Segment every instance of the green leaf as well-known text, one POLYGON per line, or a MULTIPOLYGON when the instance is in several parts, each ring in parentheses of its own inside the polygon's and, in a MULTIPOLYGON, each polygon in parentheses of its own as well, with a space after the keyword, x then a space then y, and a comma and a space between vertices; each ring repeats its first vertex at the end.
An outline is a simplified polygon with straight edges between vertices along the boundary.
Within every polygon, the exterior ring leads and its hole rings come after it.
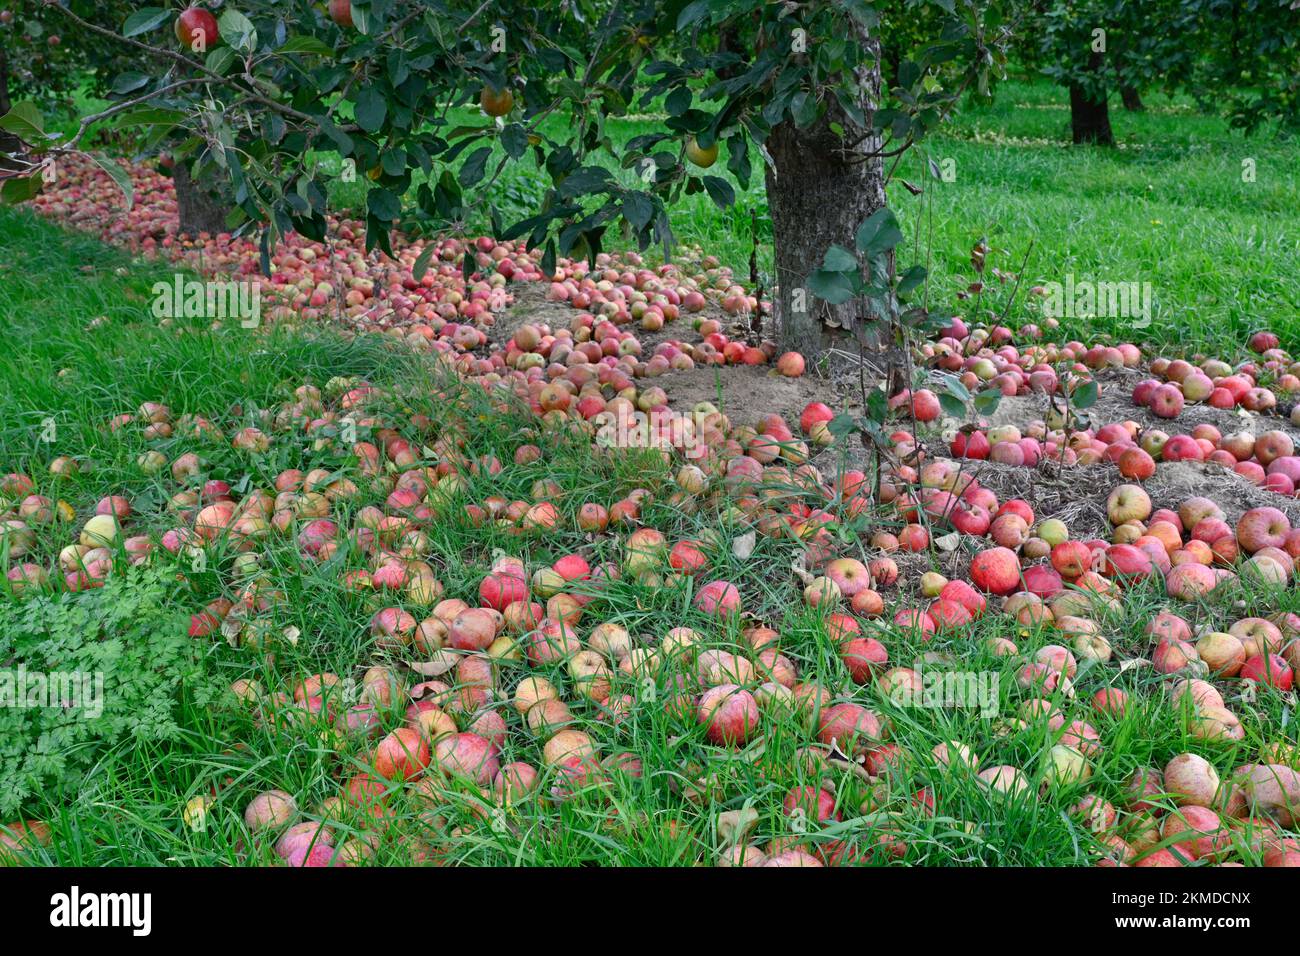
POLYGON ((951 417, 958 418, 964 417, 966 413, 966 406, 964 401, 956 396, 946 392, 939 395, 939 400, 942 410, 951 417))
POLYGON ((218 46, 207 53, 204 66, 209 70, 223 76, 231 69, 237 58, 236 51, 228 46, 218 46))
POLYGON ((147 74, 136 71, 127 71, 115 77, 112 86, 112 91, 119 95, 125 95, 142 88, 148 83, 150 78, 147 74))
POLYGON ((817 297, 833 305, 840 305, 854 298, 854 290, 850 275, 843 272, 819 270, 812 273, 808 276, 807 284, 810 292, 817 297))
POLYGON ((735 200, 735 194, 731 185, 725 180, 719 177, 705 175, 702 179, 705 189, 718 207, 724 209, 734 204, 735 200))
POLYGON ((1071 393, 1070 400, 1071 405, 1078 409, 1086 409, 1092 406, 1097 401, 1099 394, 1099 387, 1096 379, 1090 379, 1079 386, 1071 393))
POLYGON ((914 265, 907 270, 901 277, 897 286, 896 293, 900 299, 905 298, 918 288, 925 280, 927 276, 927 271, 924 266, 914 265))
POLYGON ((891 250, 904 238, 895 216, 888 207, 883 207, 866 219, 858 229, 855 240, 858 251, 871 257, 891 250))
POLYGON ((296 35, 288 39, 276 52, 284 54, 305 54, 326 56, 331 57, 335 56, 335 50, 329 45, 315 37, 308 35, 296 35))
POLYGON ((417 282, 421 281, 428 269, 433 255, 437 248, 436 242, 428 242, 417 258, 412 269, 412 277, 417 282))
POLYGON ((956 375, 945 375, 943 379, 945 392, 958 398, 963 402, 971 400, 971 394, 967 388, 956 375))
POLYGON ((42 115, 37 107, 31 101, 23 101, 13 105, 9 112, 0 117, 0 128, 14 134, 25 141, 33 144, 45 137, 42 115))
POLYGON ((817 117, 819 110, 819 105, 816 97, 809 93, 800 91, 791 98, 790 105, 792 116, 797 127, 804 128, 810 125, 817 117))
POLYGON ((134 192, 130 176, 126 169, 115 160, 101 153, 91 153, 91 157, 114 181, 123 192, 126 202, 126 211, 130 211, 134 204, 134 192))
POLYGON ((218 26, 221 37, 225 39, 229 46, 244 53, 251 53, 256 50, 258 41, 257 33, 253 24, 245 15, 234 9, 226 9, 218 19, 218 26))
POLYGON ((519 159, 526 153, 528 144, 528 133, 525 127, 519 123, 510 123, 503 128, 500 135, 501 142, 504 150, 511 159, 519 159))
POLYGON ((371 16, 368 4, 356 3, 352 3, 352 16, 354 28, 361 34, 369 36, 371 28, 371 16))
POLYGON ((826 251, 822 266, 823 270, 833 272, 844 272, 857 273, 860 267, 858 261, 854 254, 838 245, 832 245, 826 251))
POLYGON ((1001 389, 997 388, 991 388, 980 392, 975 396, 973 404, 977 412, 982 415, 992 415, 999 406, 1003 396, 1001 389))
POLYGON ((828 424, 828 429, 834 437, 839 438, 852 434, 860 430, 859 422, 851 415, 844 413, 839 413, 828 424))
POLYGON ((0 187, 0 202, 10 205, 15 205, 31 199, 41 191, 42 180, 39 174, 27 177, 12 177, 5 179, 0 187))
POLYGON ((122 33, 123 37, 130 38, 154 30, 173 17, 171 10, 151 7, 147 7, 131 14, 123 24, 122 33))
POLYGON ((611 173, 603 167, 597 166, 586 166, 578 169, 569 175, 564 181, 560 189, 561 196, 566 199, 601 191, 610 187, 611 173))
POLYGON ((115 117, 115 121, 118 126, 156 126, 171 127, 176 125, 185 118, 185 114, 179 111, 165 108, 143 106, 120 114, 115 117))
POLYGON ((669 116, 681 116, 689 109, 692 97, 691 89, 685 86, 681 86, 674 89, 665 99, 665 109, 669 116))
POLYGON ((369 191, 367 195, 367 209, 378 220, 382 222, 393 222, 400 218, 401 212, 400 198, 394 193, 388 190, 380 188, 376 188, 369 191))
POLYGON ((485 174, 486 163, 492 152, 491 147, 483 146, 471 153, 462 166, 459 173, 458 180, 462 187, 468 188, 473 186, 482 180, 485 174))
POLYGON ((382 95, 374 86, 364 88, 357 97, 355 105, 355 119, 364 131, 375 133, 383 126, 387 113, 387 102, 382 95))
POLYGON ((654 215, 655 209, 654 204, 650 197, 643 193, 633 193, 626 194, 623 202, 622 209, 624 217, 638 232, 644 229, 650 222, 654 215))
POLYGON ((682 31, 695 22, 704 18, 709 11, 709 0, 694 0, 683 8, 678 16, 676 27, 677 31, 682 31))

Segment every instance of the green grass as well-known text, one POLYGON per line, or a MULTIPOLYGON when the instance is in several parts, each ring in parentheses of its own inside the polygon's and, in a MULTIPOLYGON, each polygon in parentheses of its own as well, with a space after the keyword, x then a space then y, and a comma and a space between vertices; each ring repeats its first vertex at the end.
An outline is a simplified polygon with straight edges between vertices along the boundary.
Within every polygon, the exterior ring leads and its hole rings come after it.
MULTIPOLYGON (((1099 846, 1068 809, 1087 791, 1119 805, 1130 773, 1188 750, 1204 754, 1224 773, 1287 734, 1288 698, 1265 691, 1253 702, 1232 701, 1248 729, 1241 743, 1201 741, 1150 668, 1084 667, 1076 678, 1077 696, 1049 695, 1065 716, 1092 722, 1103 740, 1086 783, 1054 784, 1046 777, 1047 754, 1058 737, 1041 718, 1015 723, 1032 693, 1015 678, 1027 655, 1062 636, 1046 628, 1015 629, 997 615, 926 642, 904 628, 868 625, 900 667, 932 653, 925 670, 969 672, 997 682, 997 707, 987 720, 969 709, 899 705, 877 686, 852 684, 821 612, 804 606, 790 568, 798 543, 765 535, 743 560, 728 546, 746 527, 706 498, 694 510, 669 501, 673 473, 643 454, 596 455, 583 435, 546 431, 526 411, 493 408, 481 391, 458 384, 430 362, 369 339, 343 341, 328 332, 164 329, 147 314, 147 290, 163 273, 19 212, 0 210, 0 313, 7 317, 0 386, 12 400, 0 437, 0 472, 23 471, 35 477, 38 492, 73 506, 77 521, 42 527, 33 558, 48 566, 104 493, 125 494, 137 507, 128 532, 155 536, 179 523, 165 502, 187 483, 142 471, 137 458, 146 450, 201 453, 204 474, 242 489, 268 488, 282 468, 322 469, 360 485, 360 495, 334 501, 331 516, 349 528, 363 505, 382 504, 389 488, 367 478, 334 432, 274 427, 255 412, 284 408, 302 383, 326 389, 327 408, 337 409, 334 376, 364 377, 383 390, 365 413, 414 441, 430 464, 447 459, 445 442, 459 442, 462 459, 511 461, 522 443, 545 449, 540 460, 493 474, 472 470, 416 545, 452 597, 474 601, 479 582, 497 553, 520 555, 533 569, 579 549, 594 563, 624 560, 626 528, 591 537, 576 530, 574 516, 584 500, 610 504, 639 487, 652 492, 642 520, 674 540, 719 536, 702 577, 737 581, 747 610, 780 631, 780 649, 806 682, 878 712, 913 759, 869 785, 842 761, 815 771, 799 755, 812 739, 808 717, 772 709, 763 715, 763 739, 740 751, 711 746, 691 714, 673 709, 672 665, 650 680, 613 673, 613 692, 633 700, 626 720, 615 724, 579 695, 564 665, 499 661, 494 675, 510 734, 501 761, 523 760, 544 771, 534 797, 499 809, 472 787, 440 784, 423 804, 413 786, 392 785, 387 826, 325 803, 366 763, 362 745, 335 738, 325 721, 283 708, 256 713, 228 696, 208 699, 209 688, 248 678, 274 694, 321 670, 357 680, 366 667, 414 659, 376 645, 367 624, 377 608, 398 602, 422 618, 429 611, 405 599, 352 593, 340 575, 369 566, 366 557, 347 545, 325 563, 303 559, 290 536, 271 535, 257 543, 259 571, 239 570, 231 542, 213 543, 202 562, 159 554, 155 565, 178 578, 169 600, 183 613, 258 579, 280 594, 258 618, 271 638, 195 638, 204 679, 180 694, 173 708, 178 730, 165 744, 121 739, 101 752, 86 785, 71 793, 55 787, 22 807, 23 816, 49 820, 54 837, 33 861, 66 865, 236 864, 272 861, 270 836, 248 834, 241 815, 252 795, 273 787, 291 792, 308 819, 327 819, 340 836, 374 838, 379 863, 686 865, 716 860, 720 812, 754 808, 756 843, 792 838, 813 849, 839 839, 874 864, 892 859, 872 849, 882 841, 904 841, 904 863, 1062 865, 1092 862, 1099 846), (618 773, 557 803, 551 795, 565 780, 544 765, 542 745, 506 701, 520 678, 541 673, 565 691, 574 725, 590 735, 603 757, 640 760, 641 776, 618 773), (497 525, 474 526, 460 506, 495 495, 532 502, 539 480, 555 481, 560 523, 555 535, 525 538, 497 525), (148 441, 136 424, 109 433, 106 420, 147 400, 166 401, 175 416, 202 414, 222 428, 227 441, 199 442, 181 435, 148 441), (944 768, 929 751, 948 739, 967 743, 985 767, 1010 764, 1024 771, 1028 789, 1015 799, 992 793, 963 768, 944 768), (842 823, 818 826, 780 812, 789 789, 815 783, 833 786, 842 823), (1088 698, 1106 685, 1128 689, 1135 707, 1120 720, 1093 713, 1088 698), (264 455, 235 452, 227 440, 236 429, 256 422, 274 439, 264 455), (206 829, 194 833, 181 819, 188 800, 216 792, 206 829), (1021 655, 997 658, 985 644, 992 635, 1014 637, 1021 655), (78 476, 56 479, 47 464, 65 454, 82 463, 78 476), (912 801, 922 786, 935 793, 936 813, 927 816, 912 801), (53 414, 59 427, 53 443, 41 442, 42 419, 53 414)), ((691 626, 707 648, 748 654, 738 623, 713 621, 693 609, 691 581, 662 586, 624 578, 593 597, 576 629, 585 640, 596 621, 620 623, 639 647, 654 647, 672 627, 691 626)), ((1141 626, 1165 598, 1148 586, 1096 615, 1120 658, 1150 654, 1141 626)), ((1222 628, 1236 614, 1300 608, 1291 589, 1281 595, 1242 592, 1242 605, 1188 607, 1196 623, 1222 628)), ((849 553, 862 553, 862 535, 891 518, 874 512, 843 530, 849 553)), ((890 610, 917 600, 888 588, 890 610)), ((384 714, 385 729, 401 723, 401 707, 384 714)), ((379 440, 370 426, 361 425, 360 439, 379 440)), ((806 497, 789 485, 774 492, 806 497)))

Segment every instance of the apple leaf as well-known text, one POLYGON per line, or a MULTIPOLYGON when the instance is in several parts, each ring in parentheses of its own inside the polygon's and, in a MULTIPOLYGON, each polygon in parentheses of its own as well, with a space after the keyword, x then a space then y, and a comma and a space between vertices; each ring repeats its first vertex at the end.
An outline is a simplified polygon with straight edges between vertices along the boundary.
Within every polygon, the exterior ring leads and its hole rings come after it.
POLYGON ((38 175, 26 177, 12 177, 5 180, 0 188, 0 201, 7 205, 15 205, 29 200, 40 192, 42 184, 42 178, 38 175))
POLYGON ((925 280, 928 274, 924 266, 914 265, 905 272, 900 279, 895 293, 900 299, 904 299, 919 287, 925 280))
POLYGON ((420 282, 426 273, 428 269, 431 259, 436 249, 436 244, 430 241, 421 252, 414 263, 412 270, 412 277, 416 282, 420 282))
POLYGON ((122 33, 123 37, 130 38, 156 29, 171 18, 174 14, 170 10, 152 7, 147 7, 131 14, 123 24, 122 33))
POLYGON ((858 251, 869 256, 879 255, 893 249, 904 238, 895 216, 888 207, 882 207, 865 220, 856 233, 855 240, 858 251))
POLYGON ((134 192, 130 176, 126 169, 115 160, 101 153, 90 153, 91 157, 113 180, 123 192, 126 203, 126 211, 128 212, 134 207, 134 192))
POLYGON ((959 418, 964 417, 966 410, 965 402, 957 396, 948 392, 944 392, 938 396, 941 407, 945 413, 954 418, 959 418))
POLYGON ((849 301, 854 296, 854 292, 849 275, 843 272, 819 270, 809 274, 807 282, 809 290, 819 298, 833 305, 839 305, 849 301))
POLYGON ((45 136, 42 114, 33 102, 26 101, 13 104, 9 112, 0 117, 0 128, 17 136, 26 142, 33 144, 45 136))
POLYGON ((724 209, 734 204, 735 200, 735 192, 731 185, 724 179, 714 176, 703 176, 702 180, 707 193, 718 207, 724 209))
POLYGON ((756 532, 752 530, 733 539, 731 547, 733 556, 742 561, 746 560, 752 555, 756 545, 756 532))
POLYGON ((226 9, 218 19, 219 34, 226 40, 230 47, 244 53, 251 53, 256 50, 258 43, 258 37, 256 29, 251 21, 243 14, 236 10, 226 9))
POLYGON ((1078 409, 1087 409, 1097 402, 1099 391, 1097 380, 1093 379, 1085 382, 1074 391, 1071 396, 1071 404, 1078 409))
POLYGON ((387 103, 381 93, 374 86, 363 89, 357 97, 355 105, 355 117, 358 125, 367 132, 376 132, 381 128, 387 115, 387 103))
POLYGON ((289 38, 276 52, 284 54, 307 54, 334 57, 335 51, 332 47, 315 37, 306 35, 298 35, 289 38))
POLYGON ((1003 395, 1002 391, 997 388, 991 388, 980 392, 974 397, 973 405, 978 413, 984 415, 992 415, 999 406, 1003 395))
POLYGON ((858 259, 849 251, 838 245, 832 245, 827 249, 823 262, 823 270, 834 272, 856 272, 859 267, 858 259))

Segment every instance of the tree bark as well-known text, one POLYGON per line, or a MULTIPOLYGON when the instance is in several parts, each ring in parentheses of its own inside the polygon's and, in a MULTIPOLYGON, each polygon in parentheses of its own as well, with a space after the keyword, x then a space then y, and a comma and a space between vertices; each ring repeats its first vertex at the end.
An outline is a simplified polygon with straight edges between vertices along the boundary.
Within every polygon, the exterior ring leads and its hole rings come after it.
POLYGON ((222 195, 194 181, 190 173, 188 162, 178 160, 173 170, 173 179, 175 187, 181 233, 192 236, 202 232, 212 235, 227 231, 225 221, 231 206, 222 195))
MULTIPOLYGON (((0 115, 6 114, 12 107, 9 88, 9 72, 7 54, 4 45, 0 42, 0 115)), ((22 148, 22 141, 15 135, 5 130, 0 130, 0 153, 17 154, 22 148)), ((18 164, 7 162, 0 156, 0 169, 17 169, 21 168, 18 164)))
POLYGON ((1099 98, 1088 93, 1081 86, 1070 86, 1071 117, 1073 140, 1074 144, 1090 143, 1100 145, 1113 145, 1114 141, 1109 117, 1107 97, 1103 94, 1099 98))
MULTIPOLYGON (((807 276, 820 268, 827 249, 834 243, 853 251, 856 232, 863 220, 886 204, 882 157, 870 155, 880 150, 880 140, 872 135, 853 147, 831 128, 836 123, 849 138, 858 128, 833 98, 820 120, 801 130, 788 119, 773 127, 765 145, 772 162, 766 168, 766 193, 773 224, 776 285, 774 307, 779 342, 783 347, 814 355, 851 330, 855 318, 862 314, 861 302, 852 301, 836 307, 815 298, 806 287, 807 276)), ((867 41, 874 55, 859 69, 866 91, 860 101, 869 128, 880 93, 879 44, 875 40, 867 41)))
POLYGON ((1125 110, 1132 112, 1140 112, 1144 111, 1144 105, 1141 99, 1140 92, 1136 87, 1125 86, 1120 89, 1121 95, 1121 99, 1125 110))
MULTIPOLYGON (((1087 85, 1074 84, 1070 86, 1071 117, 1073 140, 1074 144, 1090 143, 1100 145, 1113 145, 1113 135, 1110 124, 1107 92, 1104 84, 1098 81, 1087 85)), ((1104 54, 1092 51, 1088 59, 1087 70, 1098 75, 1104 64, 1104 54)))

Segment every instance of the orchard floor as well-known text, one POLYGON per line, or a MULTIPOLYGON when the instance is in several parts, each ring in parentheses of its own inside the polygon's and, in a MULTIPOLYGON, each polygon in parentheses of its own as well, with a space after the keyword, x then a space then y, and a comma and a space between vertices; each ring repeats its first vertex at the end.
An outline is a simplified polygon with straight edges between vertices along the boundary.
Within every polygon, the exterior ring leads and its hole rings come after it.
MULTIPOLYGON (((579 507, 649 492, 635 523, 662 532, 668 544, 700 541, 703 565, 693 579, 660 573, 564 588, 587 601, 575 629, 589 642, 595 625, 614 625, 665 666, 649 673, 615 652, 591 672, 514 635, 534 660, 495 645, 490 668, 482 654, 447 654, 383 632, 375 615, 394 606, 431 621, 430 601, 374 581, 384 562, 349 543, 323 561, 306 550, 301 534, 323 502, 305 493, 289 498, 292 533, 214 540, 201 563, 154 545, 150 566, 112 572, 96 599, 129 608, 155 572, 170 582, 157 610, 181 631, 223 594, 237 602, 223 624, 166 648, 188 662, 163 707, 88 735, 67 763, 0 767, 5 817, 45 821, 49 838, 26 850, 34 862, 66 864, 265 863, 304 858, 246 808, 270 789, 292 796, 296 820, 321 822, 349 862, 710 865, 727 855, 734 815, 753 816, 748 844, 779 861, 935 865, 1085 865, 1112 854, 1117 833, 1151 856, 1169 845, 1125 795, 1130 776, 1190 751, 1205 756, 1224 776, 1294 738, 1294 695, 1227 678, 1215 685, 1243 727, 1239 739, 1206 737, 1203 720, 1151 665, 1147 623, 1171 601, 1154 579, 1091 611, 1114 654, 1108 661, 1081 660, 1074 678, 1047 690, 1024 679, 1026 662, 1066 641, 1061 630, 991 613, 932 637, 891 622, 895 611, 924 606, 920 575, 932 568, 961 579, 981 541, 964 535, 949 549, 894 555, 900 578, 879 587, 887 613, 855 623, 888 651, 888 666, 976 682, 988 698, 902 702, 877 679, 857 682, 825 608, 804 601, 803 545, 790 535, 757 534, 727 495, 683 495, 656 454, 595 452, 583 434, 546 427, 523 406, 499 406, 435 358, 378 335, 341 335, 326 322, 258 329, 162 326, 148 312, 152 283, 172 277, 174 266, 139 259, 21 212, 0 211, 1 380, 14 405, 0 426, 0 471, 33 475, 36 491, 73 512, 38 523, 24 559, 50 567, 106 494, 131 502, 126 533, 156 542, 192 519, 195 504, 173 499, 202 480, 226 482, 239 498, 271 486, 286 469, 320 470, 327 511, 352 542, 364 539, 366 505, 399 510, 338 430, 337 416, 361 407, 360 438, 391 452, 400 434, 416 457, 460 476, 435 495, 417 537, 386 542, 406 559, 425 562, 450 598, 478 604, 482 580, 502 554, 522 559, 530 572, 577 553, 590 565, 629 565, 628 525, 593 534, 578 526, 579 507), (427 698, 459 732, 498 742, 498 762, 537 769, 537 785, 508 799, 467 755, 435 746, 433 770, 402 782, 402 761, 336 724, 337 711, 355 713, 358 697, 375 701, 359 718, 394 732, 427 698), (759 727, 742 746, 710 738, 695 713, 694 681, 762 686, 759 727), (493 499, 554 504, 555 528, 532 534, 473 517, 463 506, 493 499), (554 716, 569 736, 524 716, 517 690, 528 677, 547 677, 565 703, 554 716), (744 615, 719 620, 697 604, 701 582, 734 582, 744 615), (172 434, 150 433, 142 420, 106 427, 149 401, 169 405, 172 434), (826 695, 820 713, 789 706, 776 686, 796 683, 826 695), (1119 821, 1096 832, 1078 804, 1090 795, 1120 810, 1119 821), (170 464, 189 451, 200 455, 198 478, 144 467, 150 451, 170 464), (688 667, 667 651, 679 626, 698 632, 697 659, 688 667), (207 442, 186 432, 184 416, 204 416, 225 438, 207 442), (1094 693, 1123 689, 1130 705, 1118 715, 1096 708, 1094 693), (267 437, 266 448, 232 448, 231 437, 250 427, 267 437), (1014 767, 1009 793, 976 774, 1014 767), (303 684, 320 673, 340 676, 336 694, 303 684), (779 632, 776 651, 754 644, 759 623, 779 632), (49 464, 64 455, 77 461, 76 473, 53 476, 49 464), (1085 770, 1062 764, 1065 745, 1086 754, 1085 770), (1001 656, 990 638, 1014 639, 1017 653, 1001 656), (967 746, 971 765, 934 751, 967 746), (864 707, 876 724, 854 727, 864 707)), ((679 411, 708 400, 745 425, 776 412, 794 426, 808 401, 850 407, 857 380, 842 367, 789 380, 759 366, 673 370, 655 379, 679 411)), ((1106 533, 1105 496, 1120 481, 1113 465, 1037 470, 971 462, 972 472, 1002 500, 1022 496, 1041 517, 1063 516, 1076 539, 1106 533)), ((1300 518, 1293 502, 1208 465, 1162 464, 1147 487, 1157 508, 1208 494, 1233 518, 1264 502, 1300 518)), ((1225 599, 1176 605, 1195 632, 1225 630, 1238 619, 1300 610, 1295 590, 1240 584, 1225 599)), ((566 325, 573 310, 542 301, 543 282, 511 285, 511 302, 484 331, 498 348, 524 322, 566 325)), ((1211 417, 1192 405, 1176 423, 1147 421, 1126 397, 1136 372, 1102 372, 1098 417, 1178 430, 1211 417)), ((873 531, 898 527, 890 513, 874 510, 832 522, 836 550, 867 562, 885 557, 867 545, 873 531)), ((1231 818, 1224 858, 1255 865, 1274 848, 1261 821, 1231 818)), ((850 441, 812 459, 828 478, 847 465, 870 466, 850 441)), ((1044 412, 1032 399, 1008 399, 995 416, 1025 426, 1044 412)), ((775 501, 810 508, 825 500, 791 486, 769 489, 775 501)), ((1280 417, 1234 417, 1223 425, 1294 432, 1280 417)), ((107 633, 68 643, 72 660, 89 660, 107 633)), ((97 665, 130 702, 127 676, 110 657, 97 665)), ((2 604, 12 623, 31 613, 32 597, 2 604)), ((639 335, 646 353, 688 328, 639 335)), ((1178 816, 1173 794, 1153 798, 1166 821, 1178 816)), ((942 453, 941 431, 958 423, 944 422, 922 434, 942 453)), ((14 735, 35 732, 19 715, 14 735)))

